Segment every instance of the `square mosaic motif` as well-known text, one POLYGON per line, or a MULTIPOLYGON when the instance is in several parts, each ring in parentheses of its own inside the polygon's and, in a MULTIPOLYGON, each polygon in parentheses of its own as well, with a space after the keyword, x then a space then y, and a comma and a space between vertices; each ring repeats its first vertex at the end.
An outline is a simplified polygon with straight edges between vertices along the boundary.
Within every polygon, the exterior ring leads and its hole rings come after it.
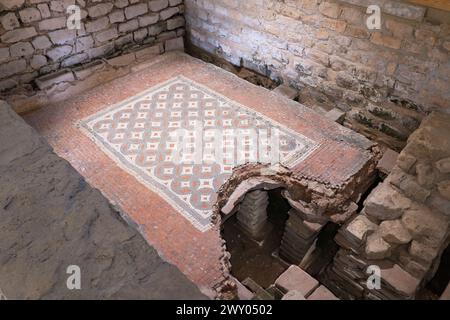
POLYGON ((236 102, 230 100, 206 87, 186 78, 179 76, 80 121, 80 128, 98 144, 117 164, 167 201, 195 226, 203 232, 211 227, 210 220, 218 189, 230 177, 233 167, 239 164, 258 161, 270 163, 279 162, 286 166, 293 166, 302 161, 318 147, 317 143, 236 102))

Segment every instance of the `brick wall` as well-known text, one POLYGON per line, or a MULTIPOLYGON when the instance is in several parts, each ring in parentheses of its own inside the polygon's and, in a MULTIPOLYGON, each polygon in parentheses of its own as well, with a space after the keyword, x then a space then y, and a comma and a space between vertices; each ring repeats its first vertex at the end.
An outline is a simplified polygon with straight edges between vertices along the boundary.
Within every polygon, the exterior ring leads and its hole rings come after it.
POLYGON ((424 115, 433 110, 450 112, 450 12, 412 5, 396 0, 326 0, 250 0, 246 1, 230 0, 185 0, 188 37, 192 44, 231 62, 257 71, 301 89, 304 101, 324 109, 339 108, 347 112, 345 124, 396 149, 403 147, 409 134, 417 128, 424 115), (366 8, 371 4, 379 4, 382 10, 382 29, 371 31, 366 26, 366 8))
POLYGON ((0 0, 0 92, 22 85, 30 83, 35 79, 43 75, 66 68, 70 68, 102 57, 117 55, 138 45, 150 45, 163 42, 184 35, 183 0, 0 0), (66 24, 69 15, 66 8, 71 5, 78 5, 81 10, 81 28, 77 30, 69 30, 66 24))

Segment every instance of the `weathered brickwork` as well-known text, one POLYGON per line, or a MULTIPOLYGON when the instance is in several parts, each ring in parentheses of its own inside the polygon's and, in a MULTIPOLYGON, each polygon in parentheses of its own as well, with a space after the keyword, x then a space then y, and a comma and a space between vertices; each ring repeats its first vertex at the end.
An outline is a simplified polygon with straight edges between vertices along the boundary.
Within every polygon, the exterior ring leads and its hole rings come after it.
POLYGON ((418 292, 434 275, 438 269, 443 252, 450 243, 450 114, 432 113, 410 137, 407 145, 403 150, 389 176, 369 196, 361 213, 339 230, 336 241, 342 247, 324 276, 324 281, 334 293, 347 298, 388 299, 414 299, 418 292), (369 266, 378 266, 381 270, 381 288, 376 289, 367 287, 368 272, 369 266))
POLYGON ((301 90, 304 101, 299 101, 327 110, 337 107, 346 112, 345 124, 398 150, 404 146, 407 138, 418 126, 424 115, 433 110, 449 112, 450 108, 450 13, 434 9, 411 5, 395 0, 374 1, 364 0, 252 0, 248 1, 228 0, 185 0, 188 37, 193 45, 225 59, 236 65, 243 66, 284 82, 301 90), (369 4, 379 4, 382 11, 381 30, 369 30, 366 25, 367 16, 366 11, 369 4))
MULTIPOLYGON (((182 0, 17 0, 13 1, 1 0, 0 5, 0 92, 19 86, 30 83, 38 77, 66 68, 72 68, 99 58, 114 56, 138 46, 164 43, 169 40, 175 39, 184 35, 184 5, 182 0), (67 27, 67 21, 72 13, 66 9, 72 5, 77 5, 81 11, 81 29, 71 30, 67 27)), ((169 46, 173 47, 173 43, 169 41, 169 46)))

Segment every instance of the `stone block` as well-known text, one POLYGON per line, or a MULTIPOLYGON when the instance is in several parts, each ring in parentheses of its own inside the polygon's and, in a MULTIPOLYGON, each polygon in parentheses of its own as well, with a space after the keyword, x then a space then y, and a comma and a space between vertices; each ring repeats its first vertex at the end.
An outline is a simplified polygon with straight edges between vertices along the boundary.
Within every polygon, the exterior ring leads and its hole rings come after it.
POLYGON ((86 23, 85 26, 86 30, 88 33, 97 32, 105 29, 108 28, 109 24, 109 20, 108 17, 103 17, 86 23))
POLYGON ((408 37, 410 37, 413 33, 414 29, 412 25, 405 22, 392 19, 387 19, 386 21, 386 25, 387 29, 391 31, 393 33, 394 37, 402 39, 408 37))
POLYGON ((19 59, 21 60, 16 60, 0 65, 0 78, 5 78, 22 72, 26 70, 27 64, 25 60, 23 59, 19 59))
POLYGON ((10 56, 10 51, 8 47, 4 47, 6 48, 0 48, 0 63, 4 62, 5 61, 9 60, 10 56))
POLYGON ((376 187, 368 197, 365 202, 365 211, 367 215, 371 216, 380 220, 393 220, 397 219, 402 216, 404 210, 410 208, 412 204, 410 199, 404 196, 395 189, 388 183, 383 183, 376 187))
POLYGON ((382 158, 380 160, 377 165, 377 169, 384 174, 387 175, 390 173, 396 164, 399 154, 391 149, 387 149, 384 153, 382 158))
POLYGON ((124 22, 125 21, 125 17, 124 12, 123 10, 116 10, 109 14, 109 17, 110 23, 124 22))
POLYGON ((292 265, 282 274, 277 279, 275 282, 276 287, 277 287, 282 291, 287 293, 292 290, 298 291, 305 296, 309 296, 319 285, 318 281, 312 277, 307 273, 297 266, 292 265))
POLYGON ((400 266, 396 264, 392 267, 388 268, 382 268, 381 272, 382 276, 382 281, 388 284, 397 291, 407 297, 414 297, 420 282, 419 280, 411 275, 400 267, 400 266))
POLYGON ((14 44, 10 47, 10 51, 11 57, 15 58, 20 57, 29 56, 33 54, 34 53, 34 49, 30 42, 21 42, 14 44))
POLYGON ((150 36, 156 36, 160 34, 165 31, 166 31, 166 25, 164 24, 158 23, 158 24, 148 27, 148 32, 150 36))
POLYGON ((43 31, 57 30, 58 29, 66 28, 67 18, 65 17, 58 17, 56 18, 52 18, 40 21, 38 25, 40 30, 43 31))
POLYGON ((52 86, 63 82, 67 82, 74 81, 75 79, 73 74, 72 71, 68 70, 60 70, 60 71, 35 79, 35 81, 37 85, 41 90, 46 89, 52 87, 52 86))
POLYGON ((106 15, 107 14, 113 9, 113 4, 111 3, 101 3, 90 7, 87 9, 88 11, 89 16, 94 18, 106 15))
POLYGON ((41 18, 46 19, 51 17, 50 9, 46 3, 40 3, 42 4, 38 4, 37 7, 41 15, 41 18))
POLYGON ((406 210, 402 217, 402 222, 405 227, 415 239, 419 237, 427 237, 429 241, 433 241, 435 243, 440 243, 445 236, 448 228, 449 222, 444 216, 439 213, 424 206, 419 206, 406 210))
POLYGON ((159 15, 157 14, 147 14, 149 15, 140 16, 138 19, 139 25, 140 27, 144 27, 157 23, 159 20, 159 15))
POLYGON ((179 13, 179 8, 177 7, 171 7, 164 10, 159 13, 161 20, 166 20, 179 13))
POLYGON ((430 191, 422 187, 418 182, 415 177, 414 177, 410 175, 404 175, 403 179, 400 181, 399 188, 409 197, 419 202, 425 202, 426 200, 430 195, 430 191))
POLYGON ((117 28, 118 27, 114 26, 110 28, 109 29, 101 31, 97 33, 95 33, 94 37, 96 41, 97 41, 100 43, 109 41, 118 37, 118 33, 117 28))
POLYGON ((445 174, 450 173, 450 158, 445 158, 440 160, 435 163, 436 168, 438 169, 440 173, 445 174))
POLYGON ((112 43, 106 43, 105 45, 93 48, 88 51, 88 53, 91 59, 99 57, 103 57, 106 56, 114 51, 114 44, 112 43))
POLYGON ((425 188, 430 189, 433 187, 436 178, 434 170, 431 164, 419 162, 416 166, 417 181, 421 186, 425 188))
POLYGON ((37 35, 36 29, 33 27, 28 27, 24 28, 21 28, 12 30, 5 33, 1 36, 1 42, 6 43, 14 43, 31 38, 37 35))
POLYGON ((79 53, 74 55, 73 55, 64 59, 61 63, 61 66, 64 68, 69 67, 85 62, 89 59, 89 55, 86 53, 79 53))
POLYGON ((432 247, 424 243, 423 243, 416 240, 412 241, 408 251, 411 256, 416 259, 420 261, 425 261, 430 263, 434 261, 438 254, 438 250, 436 247, 432 247))
POLYGON ((341 12, 341 10, 340 6, 336 3, 326 2, 322 2, 319 6, 319 12, 328 17, 333 18, 338 18, 341 12))
POLYGON ((53 0, 51 1, 50 2, 50 9, 55 12, 63 12, 65 13, 68 7, 75 4, 75 0, 53 0))
POLYGON ((26 24, 26 23, 30 23, 35 21, 39 21, 41 18, 41 12, 36 8, 31 7, 19 11, 19 15, 22 22, 26 24))
POLYGON ((78 53, 93 48, 94 44, 94 42, 93 37, 89 35, 90 36, 80 37, 76 39, 75 47, 75 51, 78 53))
POLYGON ((137 19, 133 19, 124 23, 119 24, 118 29, 120 33, 125 33, 136 30, 139 28, 139 24, 137 19))
POLYGON ((133 34, 127 34, 123 36, 116 39, 114 43, 115 43, 116 48, 121 48, 125 45, 129 44, 129 43, 133 42, 133 34))
POLYGON ((16 28, 20 27, 20 23, 15 14, 16 13, 11 12, 4 15, 0 18, 0 21, 2 25, 5 30, 12 30, 16 28))
POLYGON ((149 1, 148 5, 150 10, 153 12, 158 12, 168 7, 169 3, 168 0, 151 0, 153 1, 149 1))
POLYGON ((438 192, 433 192, 429 198, 428 197, 427 204, 428 204, 433 208, 448 216, 450 216, 450 200, 448 200, 440 196, 438 192))
POLYGON ((380 233, 377 232, 373 234, 369 236, 368 235, 365 251, 367 259, 380 260, 390 257, 391 253, 392 246, 387 242, 383 239, 380 233))
POLYGON ((386 35, 384 35, 378 32, 374 33, 373 33, 371 38, 371 42, 378 45, 387 47, 393 49, 400 49, 401 45, 401 39, 399 39, 386 35))
POLYGON ((387 220, 389 221, 384 221, 380 224, 379 231, 383 239, 388 242, 394 244, 405 244, 409 243, 412 239, 411 235, 400 220, 387 220))
POLYGON ((438 185, 438 190, 441 196, 446 199, 449 200, 450 200, 450 180, 444 180, 446 181, 441 181, 438 185))
POLYGON ((40 70, 39 69, 47 64, 47 59, 45 56, 41 55, 36 55, 34 56, 33 56, 30 62, 31 67, 36 70, 40 70))
POLYGON ((52 44, 48 38, 47 36, 39 36, 35 38, 34 38, 32 42, 33 45, 35 49, 46 49, 52 46, 52 44))
POLYGON ((138 16, 146 14, 148 11, 148 9, 147 4, 143 3, 139 4, 138 4, 130 6, 125 9, 125 15, 127 20, 129 20, 138 16))
POLYGON ((417 6, 405 3, 392 0, 388 0, 382 4, 382 11, 392 15, 406 19, 417 21, 422 21, 425 15, 426 9, 425 7, 417 6))
POLYGON ((55 47, 55 48, 48 50, 46 54, 52 61, 56 61, 69 55, 72 51, 72 47, 67 45, 65 45, 63 46, 55 47))
POLYGON ((18 81, 14 79, 10 78, 9 79, 1 80, 0 83, 0 92, 3 91, 5 91, 14 87, 18 85, 18 81))
POLYGON ((114 3, 115 7, 120 8, 125 8, 129 4, 128 0, 115 0, 114 3))
POLYGON ((178 16, 178 17, 167 20, 167 30, 173 30, 177 28, 179 28, 185 25, 185 22, 184 17, 180 16, 178 16))
POLYGON ((76 30, 64 29, 50 32, 49 31, 48 35, 53 43, 53 44, 58 45, 69 44, 73 43, 74 39, 76 39, 76 30))
MULTIPOLYGON (((24 4, 25 0, 5 0, 7 1, 2 1, 1 5, 7 9, 10 10, 14 8, 19 8, 24 4)), ((0 9, 2 8, 0 5, 0 9)))
POLYGON ((359 244, 366 240, 367 235, 374 232, 378 229, 378 225, 372 222, 364 215, 360 214, 347 225, 342 233, 347 236, 347 234, 353 238, 349 241, 356 240, 358 244, 359 244))
POLYGON ((146 28, 142 28, 140 29, 139 29, 133 33, 133 38, 135 42, 142 42, 143 40, 147 38, 148 33, 148 29, 146 28))

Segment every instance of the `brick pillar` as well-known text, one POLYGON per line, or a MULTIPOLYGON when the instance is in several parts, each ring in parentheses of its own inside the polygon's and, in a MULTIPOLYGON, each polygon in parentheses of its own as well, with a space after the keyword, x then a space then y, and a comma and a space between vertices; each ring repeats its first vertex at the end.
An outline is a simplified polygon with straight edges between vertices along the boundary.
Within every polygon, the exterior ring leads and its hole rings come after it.
POLYGON ((267 220, 268 191, 256 190, 247 193, 239 208, 239 210, 237 214, 237 218, 240 225, 253 236, 256 237, 259 235, 266 224, 267 220))
POLYGON ((319 223, 309 222, 305 220, 303 215, 298 211, 292 208, 289 212, 289 218, 286 224, 280 248, 280 257, 291 263, 299 264, 309 249, 313 244, 325 224, 326 223, 319 223))

